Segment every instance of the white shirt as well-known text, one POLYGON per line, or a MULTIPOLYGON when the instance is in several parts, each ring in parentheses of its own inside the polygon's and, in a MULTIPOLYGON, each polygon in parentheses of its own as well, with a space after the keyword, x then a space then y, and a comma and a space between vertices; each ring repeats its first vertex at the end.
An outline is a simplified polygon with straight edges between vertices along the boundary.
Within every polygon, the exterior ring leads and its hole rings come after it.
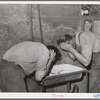
POLYGON ((33 71, 38 70, 42 70, 46 68, 46 65, 49 58, 49 51, 46 47, 46 46, 41 43, 28 41, 26 41, 21 43, 20 43, 16 45, 7 51, 3 57, 3 59, 6 59, 4 60, 15 62, 15 63, 20 65, 24 70, 27 74, 31 74, 33 71))

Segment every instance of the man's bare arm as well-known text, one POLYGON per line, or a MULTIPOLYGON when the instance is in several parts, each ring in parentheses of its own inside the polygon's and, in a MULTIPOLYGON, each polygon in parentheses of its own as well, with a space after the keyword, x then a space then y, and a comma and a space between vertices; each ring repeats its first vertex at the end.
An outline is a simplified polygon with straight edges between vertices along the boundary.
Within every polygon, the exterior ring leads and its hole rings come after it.
POLYGON ((69 52, 68 53, 69 57, 73 60, 76 60, 75 56, 69 52))
POLYGON ((50 57, 47 63, 46 68, 46 69, 38 71, 36 71, 35 76, 35 77, 37 81, 41 81, 48 73, 52 63, 54 61, 55 57, 56 54, 55 54, 54 50, 50 50, 50 57))
POLYGON ((71 44, 62 43, 61 46, 61 48, 67 51, 68 51, 74 55, 79 62, 85 66, 88 66, 91 60, 92 52, 93 45, 92 47, 91 42, 92 42, 90 37, 87 35, 81 34, 81 39, 80 37, 81 42, 80 40, 81 49, 82 49, 81 53, 77 52, 72 46, 71 44))
POLYGON ((91 45, 90 41, 91 43, 91 38, 89 36, 85 36, 84 33, 82 36, 81 34, 80 40, 81 50, 82 48, 81 54, 74 49, 75 48, 71 49, 70 53, 71 52, 77 59, 77 60, 85 66, 88 66, 90 64, 92 53, 92 49, 91 45))

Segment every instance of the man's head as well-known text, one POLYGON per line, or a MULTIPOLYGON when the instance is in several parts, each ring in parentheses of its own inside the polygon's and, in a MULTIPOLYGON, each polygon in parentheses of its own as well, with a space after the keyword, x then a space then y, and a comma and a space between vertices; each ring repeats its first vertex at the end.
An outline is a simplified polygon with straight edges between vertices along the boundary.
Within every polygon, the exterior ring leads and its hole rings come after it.
POLYGON ((87 19, 86 21, 85 19, 85 24, 88 22, 90 25, 92 22, 92 20, 91 19, 87 19))
POLYGON ((60 38, 57 42, 58 46, 59 45, 64 42, 65 43, 71 44, 75 49, 75 34, 74 36, 66 34, 60 38))
POLYGON ((85 29, 86 31, 91 29, 92 24, 92 20, 85 20, 85 29))
POLYGON ((57 47, 53 46, 54 45, 50 45, 46 47, 50 50, 54 50, 54 51, 56 54, 56 59, 54 60, 60 60, 61 58, 61 54, 57 47))

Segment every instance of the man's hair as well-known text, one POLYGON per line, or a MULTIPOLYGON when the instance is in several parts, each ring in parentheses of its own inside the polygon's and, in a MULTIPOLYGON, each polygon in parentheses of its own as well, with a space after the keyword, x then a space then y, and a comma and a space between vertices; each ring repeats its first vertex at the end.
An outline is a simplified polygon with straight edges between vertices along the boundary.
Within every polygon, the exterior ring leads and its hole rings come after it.
POLYGON ((74 36, 67 34, 66 34, 60 38, 57 42, 58 45, 62 43, 62 42, 66 42, 72 40, 74 36))
POLYGON ((60 60, 61 58, 61 54, 57 47, 52 45, 47 46, 48 49, 50 50, 51 49, 52 51, 53 49, 56 54, 56 60, 60 60))

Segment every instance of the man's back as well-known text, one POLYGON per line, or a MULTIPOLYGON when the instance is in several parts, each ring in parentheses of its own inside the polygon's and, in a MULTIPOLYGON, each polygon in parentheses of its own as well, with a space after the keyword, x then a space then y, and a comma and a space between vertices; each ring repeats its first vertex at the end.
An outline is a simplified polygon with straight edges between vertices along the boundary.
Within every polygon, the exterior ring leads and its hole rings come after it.
POLYGON ((3 57, 3 59, 8 60, 6 61, 10 61, 18 63, 26 72, 31 73, 30 71, 36 70, 34 69, 33 69, 35 65, 37 65, 37 69, 39 69, 40 66, 40 68, 44 66, 41 66, 45 64, 43 63, 47 63, 47 61, 49 58, 49 50, 45 47, 46 46, 42 44, 37 42, 25 41, 27 42, 23 42, 16 45, 7 51, 3 57), (25 63, 22 63, 23 62, 25 63))
MULTIPOLYGON (((87 41, 85 43, 87 42, 88 44, 89 42, 92 49, 93 52, 100 52, 100 41, 98 37, 97 37, 95 33, 89 31, 85 31, 81 33, 80 38, 80 42, 87 41)), ((87 44, 83 44, 85 45, 87 44)))

